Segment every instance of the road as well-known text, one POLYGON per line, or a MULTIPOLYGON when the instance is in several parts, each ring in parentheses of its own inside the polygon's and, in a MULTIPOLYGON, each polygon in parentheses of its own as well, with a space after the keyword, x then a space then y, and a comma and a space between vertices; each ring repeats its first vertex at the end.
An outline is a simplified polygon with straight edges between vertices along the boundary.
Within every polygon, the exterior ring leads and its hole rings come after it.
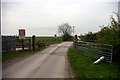
POLYGON ((72 42, 63 42, 63 43, 51 45, 47 48, 42 51, 38 52, 38 53, 25 56, 19 57, 9 62, 3 63, 3 68, 2 66, 3 74, 3 78, 68 78, 68 74, 66 70, 67 70, 66 67, 67 69, 66 63, 67 65, 66 60, 68 48, 72 45, 72 42))

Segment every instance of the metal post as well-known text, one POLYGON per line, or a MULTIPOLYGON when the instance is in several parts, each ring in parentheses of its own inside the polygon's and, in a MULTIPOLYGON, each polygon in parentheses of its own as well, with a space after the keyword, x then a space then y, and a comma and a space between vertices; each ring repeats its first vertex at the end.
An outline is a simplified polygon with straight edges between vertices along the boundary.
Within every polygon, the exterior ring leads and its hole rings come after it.
POLYGON ((14 36, 13 45, 14 43, 13 51, 16 51, 16 36, 14 36))

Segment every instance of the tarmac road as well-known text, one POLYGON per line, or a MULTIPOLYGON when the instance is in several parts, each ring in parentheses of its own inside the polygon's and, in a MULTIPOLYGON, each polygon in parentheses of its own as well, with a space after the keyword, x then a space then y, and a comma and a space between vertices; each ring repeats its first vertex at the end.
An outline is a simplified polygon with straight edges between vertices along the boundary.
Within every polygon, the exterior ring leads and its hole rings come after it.
POLYGON ((64 43, 56 44, 52 45, 42 51, 39 52, 35 54, 23 56, 17 58, 9 62, 3 63, 3 68, 2 66, 3 70, 2 68, 3 71, 3 75, 2 73, 3 78, 68 78, 68 74, 66 70, 67 70, 66 63, 66 58, 68 49, 72 44, 72 42, 62 42, 64 43))

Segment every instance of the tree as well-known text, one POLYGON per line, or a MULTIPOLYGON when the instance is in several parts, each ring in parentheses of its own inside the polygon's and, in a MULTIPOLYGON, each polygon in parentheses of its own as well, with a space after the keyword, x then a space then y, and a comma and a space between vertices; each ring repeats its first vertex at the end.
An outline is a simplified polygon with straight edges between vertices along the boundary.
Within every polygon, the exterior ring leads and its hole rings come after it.
POLYGON ((72 36, 71 35, 72 31, 72 27, 67 23, 64 23, 58 26, 58 32, 61 33, 62 33, 62 37, 63 41, 67 41, 72 40, 72 36))
POLYGON ((96 37, 96 33, 88 32, 88 34, 86 34, 83 40, 90 42, 95 42, 97 38, 96 37))
POLYGON ((110 25, 106 26, 101 26, 101 30, 98 32, 97 37, 98 39, 95 41, 98 43, 106 44, 110 44, 113 45, 113 60, 118 61, 120 60, 120 25, 116 20, 115 22, 115 20, 112 16, 111 20, 110 25), (119 60, 117 60, 118 58, 119 60))

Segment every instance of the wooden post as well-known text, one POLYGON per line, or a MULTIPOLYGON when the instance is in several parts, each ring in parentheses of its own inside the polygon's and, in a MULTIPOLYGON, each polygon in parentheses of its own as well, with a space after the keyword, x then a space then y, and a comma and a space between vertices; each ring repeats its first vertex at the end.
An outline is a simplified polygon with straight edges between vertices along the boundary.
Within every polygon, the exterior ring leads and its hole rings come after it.
POLYGON ((34 52, 35 48, 35 35, 33 35, 32 37, 33 43, 32 41, 33 50, 34 52))
POLYGON ((22 38, 22 50, 24 50, 24 40, 22 38))

